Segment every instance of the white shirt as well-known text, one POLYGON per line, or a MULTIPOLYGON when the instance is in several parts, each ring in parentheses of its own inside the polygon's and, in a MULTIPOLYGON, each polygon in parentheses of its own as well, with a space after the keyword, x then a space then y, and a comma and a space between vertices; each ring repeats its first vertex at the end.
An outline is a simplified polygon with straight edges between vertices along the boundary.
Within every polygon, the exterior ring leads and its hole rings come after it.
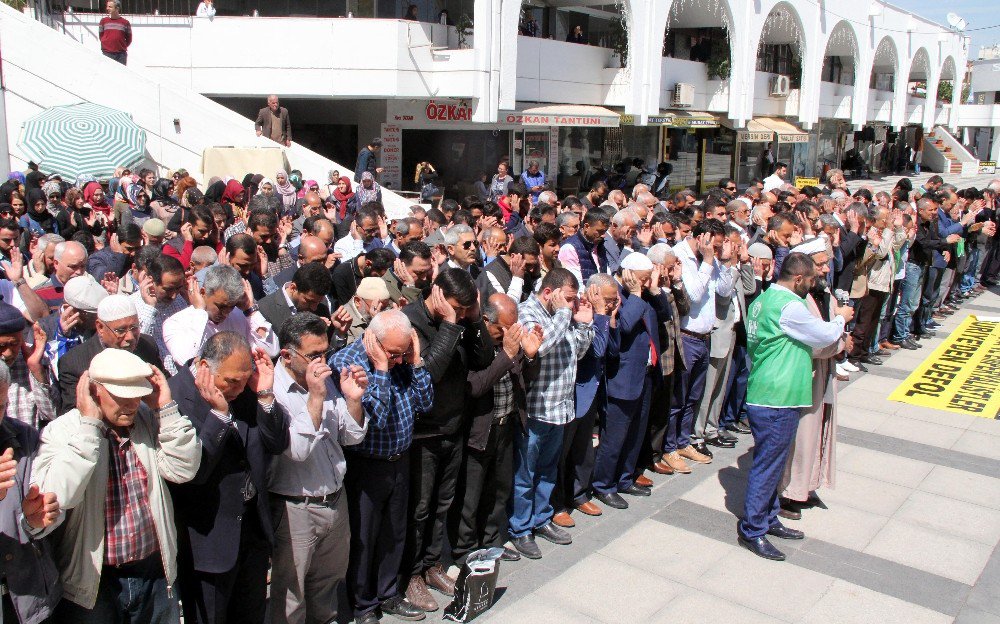
POLYGON ((7 279, 0 279, 0 297, 5 302, 13 306, 21 312, 23 313, 26 311, 26 307, 13 282, 7 279))
POLYGON ((208 17, 210 18, 216 16, 216 9, 213 4, 208 4, 204 2, 200 2, 198 6, 196 13, 196 17, 208 17))
MULTIPOLYGON (((828 322, 824 322, 810 311, 804 302, 792 302, 784 305, 779 320, 779 326, 786 335, 814 349, 824 348, 831 345, 840 339, 844 332, 845 322, 844 318, 838 315, 828 322)), ((779 284, 775 283, 769 287, 791 291, 779 284)))
POLYGON ((189 306, 165 320, 162 331, 163 340, 174 362, 178 365, 184 365, 199 354, 203 345, 210 338, 221 331, 231 331, 246 337, 252 348, 261 348, 271 359, 276 358, 280 350, 278 340, 270 324, 258 310, 248 319, 239 308, 233 310, 221 323, 215 324, 209 319, 207 311, 189 306), (266 329, 265 337, 259 337, 256 330, 261 328, 266 329))
MULTIPOLYGON (((334 253, 338 253, 342 254, 341 263, 358 256, 366 252, 363 239, 356 239, 350 233, 335 242, 334 249, 334 253)), ((386 237, 383 241, 384 246, 388 247, 391 241, 390 237, 386 237)))
POLYGON ((288 412, 290 419, 290 442, 288 448, 271 463, 269 476, 270 492, 288 496, 324 496, 341 490, 346 468, 343 446, 359 445, 367 433, 368 417, 360 427, 349 412, 345 400, 337 389, 332 376, 326 380, 326 397, 323 403, 320 427, 315 427, 307 406, 309 391, 297 383, 281 361, 275 368, 274 385, 275 400, 288 412))
POLYGON ((764 187, 763 188, 763 192, 768 192, 785 184, 785 181, 781 177, 774 173, 763 180, 764 187))
POLYGON ((731 297, 733 293, 733 273, 722 266, 718 259, 713 258, 712 263, 703 262, 699 263, 696 256, 689 243, 689 239, 685 239, 673 247, 675 254, 682 264, 682 280, 690 301, 690 313, 681 320, 681 329, 700 334, 706 334, 712 331, 716 318, 716 309, 715 298, 717 294, 723 297, 731 297))
POLYGON ((524 281, 522 277, 516 276, 512 276, 509 288, 505 292, 501 284, 496 276, 490 272, 486 271, 485 274, 492 287, 499 293, 504 293, 511 297, 515 302, 520 303, 523 292, 524 281))

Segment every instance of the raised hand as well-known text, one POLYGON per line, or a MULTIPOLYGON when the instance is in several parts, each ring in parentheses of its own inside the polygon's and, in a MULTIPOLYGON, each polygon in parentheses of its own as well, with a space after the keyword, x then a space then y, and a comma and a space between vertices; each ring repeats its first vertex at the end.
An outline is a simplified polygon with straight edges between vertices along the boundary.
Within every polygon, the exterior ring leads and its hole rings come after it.
POLYGON ((326 380, 333 375, 333 371, 322 358, 317 358, 309 362, 305 371, 307 389, 310 394, 324 398, 326 397, 326 380))
POLYGON ((623 268, 621 278, 622 284, 631 295, 640 296, 642 292, 642 283, 631 270, 623 268))
POLYGON ((158 367, 152 366, 153 372, 147 379, 153 387, 153 392, 142 399, 151 409, 156 410, 161 409, 172 401, 172 397, 171 392, 164 374, 158 367))
POLYGON ((573 302, 567 298, 562 288, 558 288, 553 290, 550 299, 553 309, 557 311, 564 308, 573 308, 573 302))
POLYGON ((592 306, 598 313, 605 314, 607 313, 607 306, 600 292, 600 287, 595 284, 588 287, 585 292, 585 296, 590 302, 592 306))
POLYGON ((404 286, 414 287, 416 280, 412 273, 408 270, 404 262, 398 258, 394 261, 393 270, 396 276, 404 286))
POLYGON ((80 312, 68 304, 64 304, 60 310, 59 328, 64 335, 69 335, 80 322, 80 312))
POLYGON ((524 277, 524 258, 522 254, 515 253, 510 255, 509 260, 509 266, 512 276, 522 278, 524 277))
POLYGON ((504 331, 502 343, 503 350, 511 360, 516 356, 520 348, 520 343, 524 333, 523 326, 519 323, 514 323, 504 331))
POLYGON ((228 413, 229 409, 228 402, 223 394, 217 387, 215 383, 215 377, 208 366, 199 366, 195 378, 195 385, 200 395, 209 405, 214 410, 221 413, 228 413))
POLYGON ((19 248, 16 245, 11 248, 10 254, 11 260, 10 264, 5 267, 5 271, 8 279, 12 282, 16 282, 24 277, 24 267, 23 256, 19 248))
POLYGON ((185 223, 181 226, 180 231, 181 235, 185 241, 193 241, 193 225, 190 223, 185 223))
POLYGON ((252 353, 255 369, 250 378, 248 384, 255 393, 273 389, 274 366, 269 356, 261 348, 254 348, 252 353))
POLYGON ((206 310, 206 303, 204 297, 201 292, 201 288, 196 277, 192 275, 192 276, 188 278, 188 299, 190 304, 197 309, 206 310))
POLYGON ((262 277, 267 274, 268 266, 268 259, 267 254, 263 247, 264 246, 257 246, 256 259, 256 264, 253 268, 257 271, 258 275, 262 277))
POLYGON ((366 330, 363 335, 362 340, 367 355, 373 366, 376 370, 385 372, 389 370, 388 363, 388 357, 371 330, 366 330))
POLYGON ((360 401, 367 389, 368 385, 368 381, 367 374, 361 366, 357 365, 351 365, 350 368, 342 368, 340 374, 340 386, 341 392, 347 401, 360 401))
POLYGON ((573 316, 573 320, 578 323, 589 324, 593 322, 594 314, 594 309, 588 300, 584 298, 577 302, 577 309, 573 316))
POLYGON ((113 272, 106 272, 100 282, 102 287, 110 294, 117 294, 119 287, 119 281, 117 275, 113 272))
POLYGON ((416 330, 411 330, 411 347, 409 352, 409 356, 404 358, 404 362, 410 365, 415 365, 421 361, 421 351, 420 342, 416 330))
MULTIPOLYGON (((342 335, 347 333, 353 322, 353 318, 345 306, 339 306, 330 318, 330 324, 336 332, 342 335)), ((373 317, 376 312, 373 311, 373 317)))
POLYGON ((544 334, 541 326, 535 325, 528 331, 523 332, 521 338, 521 348, 524 352, 525 356, 530 359, 534 358, 537 354, 544 339, 544 334))
POLYGON ((452 323, 456 323, 456 312, 447 301, 438 285, 432 286, 431 295, 429 302, 429 311, 435 316, 444 321, 452 323))
POLYGON ((644 247, 648 247, 651 245, 654 235, 653 229, 649 226, 645 226, 636 232, 636 236, 640 244, 644 247))
POLYGON ((4 499, 9 489, 15 487, 16 483, 15 479, 17 467, 17 464, 13 454, 13 449, 9 447, 0 456, 0 500, 4 499))
POLYGON ((32 330, 34 343, 29 349, 26 344, 22 344, 22 352, 29 371, 40 381, 45 379, 45 372, 41 362, 44 355, 46 341, 46 337, 44 329, 37 322, 33 324, 32 330))
POLYGON ((698 251, 701 255, 704 262, 710 263, 714 258, 715 251, 712 239, 712 235, 708 233, 704 233, 698 237, 697 241, 698 251))
POLYGON ((789 238, 789 248, 792 248, 802 243, 803 239, 803 234, 799 229, 795 229, 789 238))

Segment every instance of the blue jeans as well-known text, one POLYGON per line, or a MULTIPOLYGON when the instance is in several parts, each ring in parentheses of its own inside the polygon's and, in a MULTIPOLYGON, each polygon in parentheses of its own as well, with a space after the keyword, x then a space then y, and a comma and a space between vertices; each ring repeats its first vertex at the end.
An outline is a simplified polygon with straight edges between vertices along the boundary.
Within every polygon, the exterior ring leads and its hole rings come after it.
POLYGON ((710 342, 685 334, 681 334, 684 350, 684 366, 676 366, 674 372, 674 388, 669 418, 664 437, 663 453, 670 453, 690 445, 690 438, 693 431, 695 416, 705 391, 705 385, 709 364, 710 342))
POLYGON ((914 263, 906 262, 905 274, 902 284, 899 303, 896 311, 893 332, 890 340, 898 343, 910 337, 914 313, 918 310, 922 290, 921 285, 923 274, 922 268, 914 263))
POLYGON ((737 345, 734 350, 728 382, 726 399, 720 419, 720 429, 734 423, 742 417, 746 410, 746 396, 750 364, 749 354, 745 346, 737 345))
POLYGON ((773 408, 751 405, 747 409, 754 442, 754 454, 745 494, 744 515, 737 526, 739 531, 744 537, 755 538, 765 535, 770 527, 780 524, 776 516, 780 508, 778 486, 794 441, 800 417, 800 408, 773 408))
POLYGON ((140 562, 116 567, 104 566, 101 575, 97 599, 93 609, 86 609, 66 599, 62 600, 56 608, 55 620, 77 624, 104 624, 126 621, 153 624, 175 624, 180 622, 179 607, 176 594, 168 591, 160 553, 158 552, 140 562))
POLYGON ((564 426, 545 423, 529 418, 526 432, 523 427, 518 426, 515 442, 514 465, 514 485, 510 505, 509 533, 514 538, 530 534, 533 529, 542 527, 550 521, 554 513, 550 498, 556 482, 562 445, 564 426))
POLYGON ((965 273, 961 276, 960 290, 963 294, 967 294, 976 286, 976 276, 981 254, 981 251, 978 246, 967 249, 968 253, 968 264, 965 273))

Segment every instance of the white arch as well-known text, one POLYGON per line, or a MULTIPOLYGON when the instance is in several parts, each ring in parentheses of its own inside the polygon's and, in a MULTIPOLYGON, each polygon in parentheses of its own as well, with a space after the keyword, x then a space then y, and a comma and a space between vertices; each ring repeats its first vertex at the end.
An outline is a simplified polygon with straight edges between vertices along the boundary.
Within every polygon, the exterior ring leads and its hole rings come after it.
POLYGON ((859 37, 854 28, 847 20, 840 20, 829 32, 823 45, 823 60, 829 56, 850 56, 853 64, 855 82, 861 79, 861 63, 859 37))

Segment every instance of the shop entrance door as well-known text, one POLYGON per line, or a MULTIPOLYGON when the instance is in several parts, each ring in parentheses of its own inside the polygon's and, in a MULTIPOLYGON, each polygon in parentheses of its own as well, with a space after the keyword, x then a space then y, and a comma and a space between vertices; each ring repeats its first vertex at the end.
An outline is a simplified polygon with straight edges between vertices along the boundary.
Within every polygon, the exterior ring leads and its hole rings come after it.
POLYGON ((511 132, 511 176, 517 179, 520 174, 527 169, 528 162, 533 160, 538 162, 541 171, 545 172, 547 179, 555 176, 558 171, 550 171, 548 159, 549 151, 549 129, 532 129, 516 130, 511 132))

